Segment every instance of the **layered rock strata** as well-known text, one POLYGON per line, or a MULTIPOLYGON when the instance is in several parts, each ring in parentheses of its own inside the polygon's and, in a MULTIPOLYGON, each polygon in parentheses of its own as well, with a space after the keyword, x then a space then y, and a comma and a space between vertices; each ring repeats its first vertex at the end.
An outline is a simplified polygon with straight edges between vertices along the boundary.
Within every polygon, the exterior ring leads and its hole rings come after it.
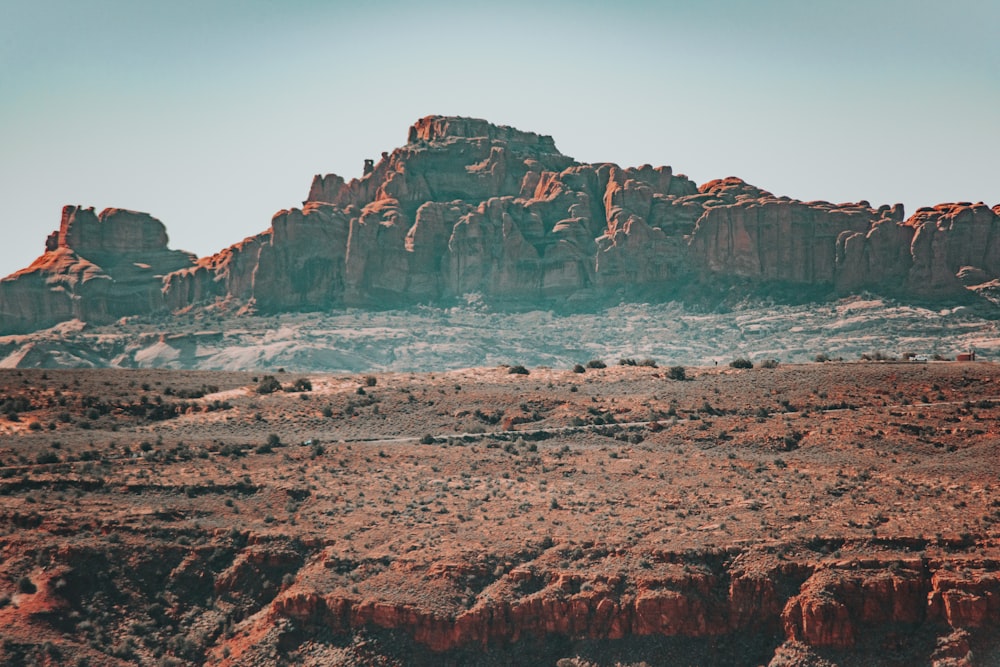
POLYGON ((866 202, 836 204, 779 197, 732 177, 697 184, 667 167, 623 168, 613 164, 581 164, 557 151, 553 138, 469 118, 428 116, 410 127, 406 144, 370 163, 361 178, 348 181, 334 174, 315 176, 303 207, 277 212, 269 229, 194 264, 182 254, 165 255, 165 233, 146 215, 109 210, 67 234, 61 230, 34 265, 0 282, 0 304, 4 309, 3 331, 24 331, 72 317, 95 319, 224 301, 245 304, 263 312, 408 305, 477 293, 494 300, 528 306, 631 289, 648 296, 685 296, 692 283, 741 282, 752 286, 782 284, 842 294, 871 290, 902 297, 953 299, 967 293, 965 288, 1000 278, 999 208, 965 202, 920 209, 907 220, 901 205, 874 207, 866 202), (128 268, 149 263, 148 280, 128 268))
POLYGON ((26 268, 0 281, 0 328, 5 332, 22 332, 47 327, 66 320, 77 319, 96 323, 107 322, 123 316, 162 310, 165 306, 162 291, 164 276, 193 265, 195 257, 188 253, 169 249, 166 230, 162 222, 144 213, 110 208, 96 215, 93 208, 65 206, 59 229, 47 237, 45 253, 26 268))
MULTIPOLYGON (((773 555, 732 550, 728 553, 701 554, 705 561, 668 553, 650 557, 645 573, 633 576, 578 570, 545 569, 541 562, 514 566, 494 580, 480 563, 440 563, 424 573, 407 570, 410 576, 420 575, 427 585, 421 591, 395 588, 392 600, 357 595, 336 587, 324 593, 323 581, 339 566, 320 558, 297 574, 306 586, 294 585, 279 594, 255 621, 261 627, 289 627, 298 639, 328 632, 339 636, 374 629, 401 633, 434 653, 449 653, 472 645, 492 649, 514 642, 563 638, 607 640, 665 637, 698 639, 730 637, 766 637, 815 650, 855 650, 867 637, 945 636, 957 631, 982 637, 1000 624, 1000 583, 993 563, 974 559, 940 560, 915 557, 848 559, 823 564, 776 560, 773 555), (460 609, 430 600, 445 581, 459 588, 472 581, 486 584, 460 609)), ((396 580, 391 572, 372 575, 374 582, 396 580)), ((603 557, 615 561, 615 553, 603 557)))

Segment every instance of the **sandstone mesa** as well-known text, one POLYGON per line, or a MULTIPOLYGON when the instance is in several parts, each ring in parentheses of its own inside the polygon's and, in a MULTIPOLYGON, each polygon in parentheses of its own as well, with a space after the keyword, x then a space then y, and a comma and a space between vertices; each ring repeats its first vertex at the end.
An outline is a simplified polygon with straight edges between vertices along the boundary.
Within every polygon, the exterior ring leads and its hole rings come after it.
POLYGON ((363 177, 349 181, 333 174, 315 176, 303 206, 275 213, 270 228, 204 259, 168 248, 164 224, 144 213, 65 206, 59 230, 47 239, 43 256, 0 282, 0 333, 26 333, 75 318, 98 325, 125 316, 175 311, 215 304, 264 313, 361 307, 381 308, 445 301, 470 293, 521 306, 583 302, 614 294, 652 299, 696 297, 699 290, 737 282, 747 293, 778 284, 818 295, 845 295, 867 290, 903 298, 956 302, 1000 277, 1000 207, 962 201, 923 208, 907 218, 901 206, 799 201, 777 196, 730 176, 699 185, 668 167, 581 164, 559 152, 552 138, 471 118, 428 116, 411 126, 405 145, 366 165, 363 177))

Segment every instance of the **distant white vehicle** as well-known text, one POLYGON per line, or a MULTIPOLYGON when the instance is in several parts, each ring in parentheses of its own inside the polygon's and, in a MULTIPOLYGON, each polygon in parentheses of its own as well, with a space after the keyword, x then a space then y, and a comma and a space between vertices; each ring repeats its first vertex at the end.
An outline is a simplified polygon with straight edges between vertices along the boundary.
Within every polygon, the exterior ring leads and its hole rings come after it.
POLYGON ((926 362, 930 359, 925 355, 915 355, 912 359, 913 362, 926 362))

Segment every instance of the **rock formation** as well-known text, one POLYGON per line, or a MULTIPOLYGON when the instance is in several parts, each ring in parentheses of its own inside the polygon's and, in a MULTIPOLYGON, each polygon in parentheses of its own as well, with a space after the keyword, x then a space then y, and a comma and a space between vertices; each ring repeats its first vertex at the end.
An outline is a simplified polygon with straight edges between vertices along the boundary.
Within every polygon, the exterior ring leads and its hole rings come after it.
POLYGON ((164 276, 193 264, 195 258, 187 253, 166 248, 168 239, 164 224, 145 213, 109 208, 96 215, 93 208, 65 206, 59 229, 47 238, 45 252, 28 267, 0 281, 0 328, 5 332, 22 332, 45 327, 74 318, 90 322, 106 322, 126 315, 153 312, 164 308, 162 289, 164 276))
MULTIPOLYGON (((500 581, 490 586, 468 609, 452 613, 421 608, 421 603, 382 600, 292 587, 276 597, 267 613, 258 618, 261 625, 272 626, 287 618, 312 633, 321 628, 340 635, 371 627, 400 631, 438 653, 468 645, 495 646, 529 637, 568 636, 602 640, 656 636, 700 638, 783 630, 786 639, 815 648, 855 649, 862 635, 894 627, 931 633, 995 627, 1000 620, 1000 610, 995 601, 1000 585, 996 572, 975 567, 960 574, 951 570, 952 563, 914 559, 889 564, 876 558, 864 563, 845 563, 823 568, 796 563, 772 564, 766 554, 741 554, 741 559, 774 565, 753 573, 739 569, 716 571, 691 563, 680 572, 656 576, 663 564, 653 566, 654 573, 632 579, 622 575, 589 577, 579 574, 537 571, 528 567, 514 568, 500 581)), ((427 572, 425 579, 476 577, 482 574, 462 564, 449 564, 450 572, 427 572)), ((666 561, 681 559, 675 554, 663 554, 666 561)))
POLYGON ((270 229, 196 263, 168 251, 162 225, 149 216, 110 209, 98 217, 68 207, 62 230, 48 240, 46 253, 30 267, 1 282, 2 332, 29 330, 75 316, 90 320, 224 301, 246 305, 263 312, 327 309, 345 306, 386 307, 449 299, 469 293, 520 305, 551 304, 629 289, 648 295, 690 295, 691 285, 735 280, 761 288, 778 283, 836 295, 871 290, 902 297, 953 299, 970 287, 1000 278, 1000 236, 995 232, 1000 208, 966 202, 924 208, 905 221, 901 205, 874 207, 867 203, 803 202, 776 196, 733 177, 697 184, 666 167, 623 168, 613 164, 581 164, 557 151, 553 138, 469 118, 427 116, 410 127, 406 144, 367 166, 363 177, 349 181, 333 174, 315 176, 303 208, 277 212, 270 229), (150 264, 145 274, 135 273, 137 264, 150 264))

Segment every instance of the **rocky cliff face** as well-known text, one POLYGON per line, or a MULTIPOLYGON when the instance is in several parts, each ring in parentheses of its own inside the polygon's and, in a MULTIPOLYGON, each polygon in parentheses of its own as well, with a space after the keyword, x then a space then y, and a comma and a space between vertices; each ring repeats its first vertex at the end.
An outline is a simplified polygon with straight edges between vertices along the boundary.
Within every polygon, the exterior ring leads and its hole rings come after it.
MULTIPOLYGON (((831 650, 854 651, 873 636, 886 644, 896 633, 904 643, 917 636, 938 637, 938 653, 948 647, 945 638, 986 634, 1000 622, 1000 608, 996 603, 1000 583, 992 563, 969 560, 956 561, 919 558, 848 560, 824 564, 782 561, 764 552, 686 555, 668 553, 651 556, 644 574, 633 575, 539 569, 539 564, 514 567, 498 578, 483 570, 483 563, 446 563, 421 574, 426 586, 408 602, 409 591, 388 586, 397 600, 360 596, 338 588, 323 594, 321 581, 339 566, 321 559, 297 574, 308 586, 294 585, 279 594, 255 620, 258 627, 295 627, 297 639, 328 631, 338 636, 375 628, 399 633, 433 652, 446 656, 469 646, 494 648, 517 642, 571 637, 598 641, 662 637, 717 640, 738 637, 749 648, 758 637, 810 652, 831 650), (453 598, 462 599, 461 586, 485 580, 486 584, 464 608, 449 609, 447 604, 432 603, 433 590, 454 585, 453 598)), ((815 664, 805 659, 784 663, 777 658, 770 664, 815 664)), ((968 641, 954 658, 967 659, 968 641)), ((377 579, 395 580, 390 573, 372 575, 377 579)))
POLYGON ((144 213, 117 209, 106 209, 97 215, 91 207, 65 206, 59 229, 48 237, 44 253, 28 267, 0 281, 0 329, 6 332, 21 332, 45 327, 74 318, 92 322, 106 322, 122 316, 159 310, 164 307, 162 288, 164 275, 192 265, 195 258, 187 253, 168 249, 166 229, 160 221, 144 213))
POLYGON ((361 178, 348 182, 336 175, 316 176, 304 208, 278 213, 269 235, 247 253, 247 242, 200 264, 200 268, 167 278, 166 300, 175 309, 204 296, 245 298, 263 311, 297 308, 397 305, 452 297, 476 291, 490 298, 528 303, 601 289, 638 285, 661 285, 690 272, 686 237, 704 208, 695 183, 665 167, 624 169, 612 164, 582 165, 558 152, 552 138, 468 118, 426 117, 411 127, 406 145, 386 155, 361 178), (253 263, 252 284, 236 290, 226 285, 234 255, 253 263))
POLYGON ((1000 278, 1000 234, 995 233, 1000 208, 966 202, 922 209, 905 221, 902 206, 803 202, 777 196, 732 177, 697 185, 668 167, 623 168, 613 164, 581 164, 557 151, 553 138, 469 118, 429 116, 411 126, 405 145, 366 164, 364 176, 348 181, 334 174, 316 175, 303 208, 277 212, 268 230, 196 263, 166 253, 166 231, 150 216, 110 209, 98 217, 70 207, 59 232, 48 239, 46 256, 0 283, 0 301, 5 307, 4 331, 27 330, 71 317, 98 318, 223 301, 245 304, 264 312, 356 306, 383 307, 447 299, 475 291, 493 300, 525 304, 558 302, 634 287, 646 294, 683 294, 694 278, 703 286, 717 279, 808 287, 843 294, 869 289, 897 296, 950 299, 965 293, 966 287, 1000 278), (42 287, 53 275, 75 287, 67 292, 42 287), (128 268, 149 263, 149 282, 128 268), (161 297, 153 286, 163 274, 161 297))
POLYGON ((999 206, 992 209, 981 203, 961 202, 922 208, 906 221, 892 218, 879 220, 866 231, 852 232, 845 230, 837 240, 837 259, 843 269, 837 277, 838 286, 843 293, 862 287, 890 286, 904 293, 926 297, 944 297, 960 293, 964 284, 969 286, 995 279, 1000 269, 999 206))

